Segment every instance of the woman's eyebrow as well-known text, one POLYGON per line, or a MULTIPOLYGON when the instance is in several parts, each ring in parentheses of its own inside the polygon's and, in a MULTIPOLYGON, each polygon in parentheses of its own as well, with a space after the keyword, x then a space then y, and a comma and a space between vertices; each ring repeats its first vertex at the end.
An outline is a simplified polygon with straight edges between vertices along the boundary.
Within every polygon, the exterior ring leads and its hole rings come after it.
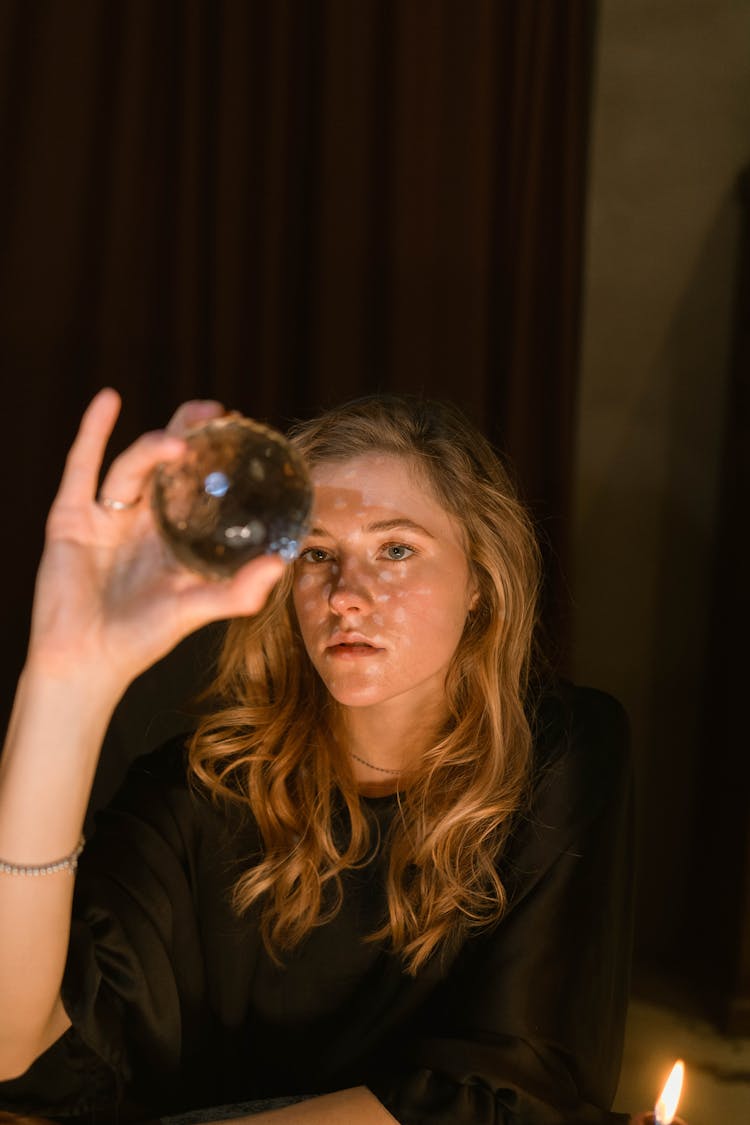
POLYGON ((406 517, 396 517, 389 519, 376 521, 368 525, 364 530, 368 532, 379 531, 387 531, 399 528, 416 531, 432 539, 436 537, 422 525, 406 517))
MULTIPOLYGON (((435 536, 422 525, 406 517, 394 517, 394 518, 376 521, 366 525, 363 529, 365 533, 402 529, 416 531, 434 540, 435 536)), ((307 536, 331 537, 330 533, 320 526, 315 526, 310 529, 307 536)))

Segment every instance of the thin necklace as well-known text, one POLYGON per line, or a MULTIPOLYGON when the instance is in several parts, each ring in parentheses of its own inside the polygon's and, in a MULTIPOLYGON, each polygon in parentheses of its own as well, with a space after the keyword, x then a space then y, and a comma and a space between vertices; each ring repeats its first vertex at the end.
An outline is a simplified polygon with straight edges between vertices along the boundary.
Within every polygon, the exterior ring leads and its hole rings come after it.
POLYGON ((355 753, 350 751, 351 756, 356 760, 362 764, 373 770, 391 775, 398 775, 403 771, 401 770, 385 769, 385 768, 375 765, 364 759, 355 753))

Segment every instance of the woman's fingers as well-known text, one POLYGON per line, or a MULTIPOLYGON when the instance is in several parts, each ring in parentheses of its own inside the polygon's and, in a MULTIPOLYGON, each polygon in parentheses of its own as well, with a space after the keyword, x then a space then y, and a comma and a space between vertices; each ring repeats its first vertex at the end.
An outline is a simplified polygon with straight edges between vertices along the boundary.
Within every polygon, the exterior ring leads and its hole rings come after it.
MULTIPOLYGON (((156 431, 142 436, 113 462, 99 491, 101 496, 114 503, 114 510, 123 510, 134 505, 144 493, 149 476, 159 462, 176 458, 185 450, 180 436, 192 427, 224 413, 224 405, 214 400, 193 400, 180 405, 164 431, 156 431)), ((76 437, 69 452, 56 500, 56 507, 65 508, 88 504, 96 497, 98 478, 107 444, 120 410, 121 398, 113 388, 105 388, 96 395, 85 411, 76 437)))
POLYGON ((163 431, 154 431, 143 435, 114 460, 101 485, 100 498, 106 507, 121 509, 130 508, 145 496, 151 474, 159 463, 177 458, 184 452, 184 440, 163 431))
POLYGON ((164 431, 155 431, 145 434, 114 461, 101 486, 100 495, 106 506, 121 511, 134 506, 145 494, 151 473, 160 462, 175 459, 185 451, 182 435, 192 427, 224 413, 223 404, 213 400, 191 400, 181 405, 172 417, 164 431))
POLYGON ((119 413, 121 400, 117 392, 110 388, 105 388, 96 395, 84 412, 77 435, 69 451, 55 503, 59 506, 77 505, 90 502, 96 494, 98 477, 106 446, 119 413))
MULTIPOLYGON (((118 393, 107 389, 95 397, 85 414, 67 461, 62 483, 47 524, 47 542, 38 582, 34 613, 33 639, 38 651, 58 657, 59 653, 108 651, 112 664, 126 678, 137 674, 190 632, 212 621, 259 613, 285 570, 284 561, 275 556, 265 556, 248 563, 231 579, 214 583, 179 567, 158 535, 147 507, 152 475, 157 464, 184 456, 186 442, 172 431, 146 433, 115 458, 104 477, 96 504, 96 488, 105 449, 120 407, 118 393)), ((218 402, 185 403, 170 424, 179 429, 223 412, 218 402)))
POLYGON ((225 407, 220 402, 213 400, 190 400, 178 407, 166 427, 168 433, 181 436, 188 430, 202 423, 221 416, 225 413, 225 407))

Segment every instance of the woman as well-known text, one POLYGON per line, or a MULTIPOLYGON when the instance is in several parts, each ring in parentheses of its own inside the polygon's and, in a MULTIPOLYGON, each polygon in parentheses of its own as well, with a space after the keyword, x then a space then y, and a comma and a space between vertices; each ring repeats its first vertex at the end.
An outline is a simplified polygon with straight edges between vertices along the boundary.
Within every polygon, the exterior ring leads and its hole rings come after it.
POLYGON ((95 500, 102 457, 120 405, 117 394, 105 389, 86 411, 51 512, 36 594, 29 650, 0 768, 0 947, 0 1067, 6 1106, 40 1113, 119 1112, 119 1120, 285 1095, 315 1097, 265 1109, 253 1122, 386 1124, 603 1122, 623 1119, 608 1112, 617 1078, 625 1008, 630 928, 629 793, 625 724, 620 707, 605 695, 530 678, 539 566, 531 525, 490 445, 451 408, 395 398, 363 399, 298 427, 292 438, 309 461, 316 491, 313 527, 292 567, 268 556, 248 564, 231 581, 211 582, 176 567, 156 534, 147 497, 154 466, 182 455, 184 428, 222 411, 216 403, 187 403, 164 432, 144 436, 114 461, 95 500), (82 854, 74 902, 72 871, 101 742, 114 707, 130 682, 192 630, 224 617, 231 619, 210 708, 184 750, 181 739, 139 761, 82 854), (41 878, 22 873, 58 857, 64 858, 41 878))

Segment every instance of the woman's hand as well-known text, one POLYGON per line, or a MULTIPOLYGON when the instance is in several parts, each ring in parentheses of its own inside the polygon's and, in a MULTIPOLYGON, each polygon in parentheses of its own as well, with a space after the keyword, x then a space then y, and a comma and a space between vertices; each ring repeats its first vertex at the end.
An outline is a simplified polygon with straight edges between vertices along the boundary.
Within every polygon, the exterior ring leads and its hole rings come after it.
POLYGON ((150 506, 151 475, 159 463, 179 458, 185 447, 181 435, 190 426, 222 413, 220 404, 209 402, 186 403, 179 409, 166 430, 145 434, 113 461, 98 495, 127 505, 119 510, 97 502, 97 484, 104 452, 120 408, 120 398, 114 390, 102 390, 89 405, 67 459, 61 484, 48 518, 45 546, 37 580, 29 659, 55 675, 67 675, 72 667, 107 669, 122 688, 194 630, 211 621, 258 612, 285 568, 280 559, 266 556, 246 564, 231 580, 213 581, 187 571, 174 561, 157 530, 150 506))

